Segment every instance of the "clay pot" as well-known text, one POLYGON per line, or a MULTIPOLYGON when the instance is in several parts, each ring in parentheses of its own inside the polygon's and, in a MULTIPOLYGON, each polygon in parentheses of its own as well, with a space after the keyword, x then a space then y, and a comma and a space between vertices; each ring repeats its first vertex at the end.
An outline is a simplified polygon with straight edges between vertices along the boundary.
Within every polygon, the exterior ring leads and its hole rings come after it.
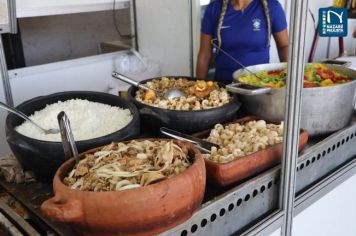
MULTIPOLYGON (((244 156, 227 163, 217 163, 212 161, 208 159, 205 159, 205 162, 207 174, 207 181, 212 184, 219 186, 224 186, 244 180, 275 166, 281 162, 283 143, 278 143, 256 152, 246 156, 244 156)), ((307 143, 308 139, 308 134, 305 130, 301 130, 299 138, 299 152, 303 149, 307 143)), ((249 116, 242 118, 226 124, 237 123, 243 124, 251 121, 256 120, 260 120, 260 118, 253 116, 249 116)), ((210 128, 209 130, 203 131, 192 136, 200 138, 207 138, 210 133, 210 128)), ((278 122, 273 122, 267 121, 267 123, 280 123, 278 122)))
MULTIPOLYGON (((74 163, 73 159, 66 162, 60 167, 56 173, 53 181, 54 197, 44 202, 41 207, 42 212, 51 219, 61 222, 69 223, 78 234, 85 235, 152 235, 157 234, 175 226, 191 217, 193 213, 200 205, 204 196, 205 186, 205 168, 204 161, 200 153, 194 146, 184 142, 176 142, 180 147, 184 145, 188 147, 190 156, 194 158, 194 163, 186 170, 178 175, 154 184, 134 189, 120 191, 100 192, 94 192, 75 190, 70 189, 62 183, 63 178, 72 170, 74 163)), ((83 157, 87 153, 92 153, 100 148, 96 148, 80 155, 83 157)))
MULTIPOLYGON (((205 162, 207 174, 207 181, 215 185, 222 186, 226 186, 230 184, 244 180, 255 175, 275 166, 281 162, 283 144, 279 143, 254 153, 237 159, 230 162, 221 164, 205 159, 205 162)), ((307 143, 308 135, 306 131, 302 131, 300 134, 299 151, 303 149, 307 143)))

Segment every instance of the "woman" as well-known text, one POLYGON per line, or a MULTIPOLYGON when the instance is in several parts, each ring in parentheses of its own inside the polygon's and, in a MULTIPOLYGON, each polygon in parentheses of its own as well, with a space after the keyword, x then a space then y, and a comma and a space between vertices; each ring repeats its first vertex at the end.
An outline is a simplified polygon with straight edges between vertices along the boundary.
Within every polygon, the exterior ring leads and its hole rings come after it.
MULTIPOLYGON (((286 61, 288 53, 288 38, 287 25, 285 15, 280 3, 276 0, 217 0, 210 3, 206 10, 202 23, 200 47, 197 63, 197 77, 202 79, 206 78, 210 61, 212 57, 212 49, 211 42, 213 38, 216 44, 231 55, 245 66, 258 64, 269 63, 270 35, 272 34, 276 42, 280 61, 286 61)), ((241 67, 235 62, 222 53, 217 50, 217 54, 215 60, 215 66, 216 70, 215 77, 216 80, 224 83, 232 83, 232 76, 233 72, 241 67)))

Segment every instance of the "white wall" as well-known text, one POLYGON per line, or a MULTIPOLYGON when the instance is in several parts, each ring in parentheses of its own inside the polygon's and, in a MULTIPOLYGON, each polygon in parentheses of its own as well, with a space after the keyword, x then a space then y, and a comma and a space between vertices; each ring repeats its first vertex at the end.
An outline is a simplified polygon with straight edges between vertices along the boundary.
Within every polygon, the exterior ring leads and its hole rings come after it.
POLYGON ((337 235, 348 236, 356 236, 356 186, 356 176, 354 176, 348 180, 308 208, 294 218, 293 236, 303 236, 307 235, 320 236, 333 236, 337 235))
MULTIPOLYGON (((356 191, 356 175, 355 175, 337 187, 332 191, 303 211, 294 218, 292 232, 293 236, 352 236, 356 235, 356 191)), ((280 236, 281 230, 279 229, 269 236, 280 236)))
MULTIPOLYGON (((21 32, 25 58, 27 66, 36 65, 82 57, 98 54, 98 44, 104 42, 122 40, 114 27, 112 11, 104 11, 100 12, 95 12, 75 14, 48 16, 24 18, 19 19, 19 24, 21 32)), ((117 22, 122 34, 130 34, 130 20, 129 9, 116 10, 117 22)))
POLYGON ((192 59, 190 53, 190 45, 191 39, 189 33, 190 33, 189 18, 189 1, 165 0, 166 1, 158 0, 136 0, 137 34, 139 52, 152 59, 161 63, 162 74, 167 75, 191 75, 190 60, 192 59))

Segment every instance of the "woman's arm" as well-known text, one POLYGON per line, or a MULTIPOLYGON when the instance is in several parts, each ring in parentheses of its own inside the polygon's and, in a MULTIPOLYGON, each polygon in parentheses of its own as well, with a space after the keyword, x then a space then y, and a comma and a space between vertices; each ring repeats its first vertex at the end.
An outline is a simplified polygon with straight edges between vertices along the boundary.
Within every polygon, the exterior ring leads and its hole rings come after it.
POLYGON ((202 79, 206 78, 208 73, 209 64, 212 56, 212 52, 211 43, 212 37, 213 36, 202 33, 201 32, 200 47, 198 55, 197 62, 196 77, 202 79))
POLYGON ((286 62, 288 57, 288 36, 288 30, 286 29, 279 32, 273 34, 277 47, 279 58, 281 62, 286 62))

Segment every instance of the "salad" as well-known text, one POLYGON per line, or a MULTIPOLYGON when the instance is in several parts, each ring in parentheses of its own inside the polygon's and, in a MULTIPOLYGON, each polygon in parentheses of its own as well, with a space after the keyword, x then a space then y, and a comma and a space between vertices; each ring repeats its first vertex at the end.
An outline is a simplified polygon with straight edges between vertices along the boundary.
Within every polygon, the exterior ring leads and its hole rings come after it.
MULTIPOLYGON (((328 67, 322 64, 311 64, 306 67, 304 73, 304 88, 321 87, 332 86, 346 83, 352 81, 352 79, 338 72, 330 70, 328 67)), ((287 70, 285 67, 284 69, 268 71, 262 71, 255 74, 260 78, 258 78, 252 74, 248 74, 237 77, 240 82, 256 86, 265 87, 277 88, 281 88, 285 86, 287 70)))

